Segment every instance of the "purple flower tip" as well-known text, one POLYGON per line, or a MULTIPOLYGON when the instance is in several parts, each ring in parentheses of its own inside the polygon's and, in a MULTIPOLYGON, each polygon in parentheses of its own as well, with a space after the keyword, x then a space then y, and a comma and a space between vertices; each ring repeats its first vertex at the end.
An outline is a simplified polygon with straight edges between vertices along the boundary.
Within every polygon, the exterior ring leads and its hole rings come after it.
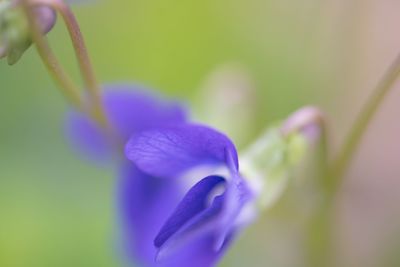
POLYGON ((41 30, 43 34, 45 34, 49 32, 54 26, 56 22, 57 17, 57 13, 51 7, 45 6, 37 6, 34 11, 39 24, 41 30))

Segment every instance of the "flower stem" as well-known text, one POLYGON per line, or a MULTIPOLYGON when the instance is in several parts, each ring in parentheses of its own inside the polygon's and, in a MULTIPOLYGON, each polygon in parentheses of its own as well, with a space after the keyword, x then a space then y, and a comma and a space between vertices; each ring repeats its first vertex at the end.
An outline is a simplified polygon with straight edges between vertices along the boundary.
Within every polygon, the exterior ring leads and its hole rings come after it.
POLYGON ((360 113, 357 119, 336 159, 331 164, 325 175, 328 182, 326 189, 325 200, 321 206, 320 211, 315 215, 313 229, 319 229, 320 242, 318 243, 320 248, 320 257, 310 258, 315 260, 311 266, 332 266, 332 256, 331 252, 333 244, 333 225, 332 220, 334 216, 335 208, 335 195, 344 177, 344 175, 360 142, 374 115, 382 103, 386 95, 389 93, 400 74, 400 53, 395 59, 379 82, 374 91, 360 113))
POLYGON ((31 36, 36 46, 38 53, 47 69, 53 78, 59 86, 62 92, 73 106, 79 110, 83 110, 83 104, 79 92, 79 88, 75 86, 72 80, 65 71, 62 67, 53 53, 49 45, 45 36, 44 37, 32 11, 27 0, 20 1, 24 10, 27 16, 28 21, 31 26, 31 36))
POLYGON ((333 221, 335 209, 335 194, 357 148, 366 130, 374 115, 382 103, 385 97, 393 86, 400 74, 400 53, 384 75, 378 84, 375 90, 363 108, 343 146, 336 159, 331 164, 329 169, 323 171, 323 179, 327 182, 325 186, 326 191, 324 196, 317 211, 310 220, 310 232, 308 266, 330 266, 334 265, 332 260, 333 236, 333 221))
POLYGON ((73 45, 77 59, 79 67, 81 71, 83 79, 91 101, 93 115, 96 120, 103 126, 107 123, 104 112, 102 106, 100 91, 100 86, 95 76, 93 69, 86 47, 83 37, 76 19, 73 13, 67 4, 66 4, 61 0, 53 0, 53 7, 60 13, 69 32, 73 45))
POLYGON ((338 185, 343 177, 360 142, 362 137, 374 115, 383 101, 385 97, 393 86, 400 74, 400 53, 390 66, 377 86, 375 90, 362 110, 351 131, 346 140, 342 149, 339 153, 337 158, 332 165, 332 178, 337 179, 334 185, 338 185))
POLYGON ((102 106, 101 97, 100 86, 94 74, 93 68, 87 51, 83 36, 80 30, 79 25, 73 13, 67 4, 65 4, 63 0, 29 0, 29 3, 33 5, 43 5, 51 7, 58 12, 61 16, 69 33, 73 46, 77 60, 86 89, 88 91, 89 101, 89 110, 90 114, 89 115, 103 127, 108 128, 108 123, 102 106))

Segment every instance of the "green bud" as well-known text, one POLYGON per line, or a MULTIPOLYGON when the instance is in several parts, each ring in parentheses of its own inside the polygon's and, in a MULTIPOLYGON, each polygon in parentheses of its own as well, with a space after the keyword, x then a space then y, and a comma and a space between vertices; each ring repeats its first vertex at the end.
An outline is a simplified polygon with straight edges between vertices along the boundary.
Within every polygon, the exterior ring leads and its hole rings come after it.
POLYGON ((282 134, 280 125, 277 127, 271 127, 242 154, 240 155, 241 161, 241 170, 242 174, 248 181, 253 190, 258 193, 258 204, 260 208, 267 208, 273 205, 283 192, 289 180, 290 175, 293 169, 301 160, 305 154, 307 147, 307 141, 303 134, 294 132, 288 135, 282 134))
MULTIPOLYGON (((21 57, 25 51, 29 48, 32 42, 28 19, 24 11, 17 1, 13 0, 0 0, 0 58, 7 57, 8 63, 11 65, 15 64, 21 57)), ((37 20, 40 29, 44 34, 51 30, 55 23, 56 19, 56 13, 50 7, 44 6, 34 6, 33 11, 34 15, 37 20)))
POLYGON ((22 9, 13 5, 10 1, 3 1, 0 10, 0 45, 2 52, 3 50, 2 57, 7 56, 8 62, 11 65, 17 62, 23 53, 29 46, 30 42, 29 33, 28 22, 24 14, 22 9))

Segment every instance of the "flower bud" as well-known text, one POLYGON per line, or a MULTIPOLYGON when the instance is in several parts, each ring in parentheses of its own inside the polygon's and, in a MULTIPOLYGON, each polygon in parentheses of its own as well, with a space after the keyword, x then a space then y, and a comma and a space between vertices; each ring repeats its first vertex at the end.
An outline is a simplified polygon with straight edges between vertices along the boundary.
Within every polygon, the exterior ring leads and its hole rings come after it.
POLYGON ((273 205, 282 194, 294 169, 306 156, 306 153, 310 147, 309 145, 316 143, 323 133, 324 129, 324 121, 322 112, 314 107, 308 106, 300 109, 292 114, 282 123, 270 128, 253 143, 241 156, 241 165, 242 173, 248 180, 252 188, 258 189, 259 203, 261 208, 267 208, 273 205))
POLYGON ((251 187, 258 195, 259 203, 259 207, 263 209, 270 207, 277 201, 284 191, 294 168, 303 158, 307 147, 305 138, 297 132, 287 136, 282 134, 280 125, 270 128, 250 145, 240 156, 241 173, 246 179, 251 187))
POLYGON ((285 135, 289 135, 297 132, 303 135, 308 141, 312 143, 318 140, 323 130, 323 115, 321 111, 317 108, 312 106, 306 106, 296 111, 285 120, 281 128, 282 133, 285 135))
MULTIPOLYGON (((0 58, 7 57, 8 63, 11 65, 15 64, 21 57, 24 52, 29 48, 32 42, 29 24, 26 15, 19 2, 6 0, 0 3, 0 58)), ((40 5, 42 6, 32 6, 32 12, 38 24, 40 31, 44 34, 48 33, 53 27, 56 21, 56 13, 51 7, 40 5)))
POLYGON ((34 8, 35 16, 38 22, 38 24, 43 34, 47 34, 54 26, 56 22, 56 12, 51 7, 45 6, 38 6, 34 8))

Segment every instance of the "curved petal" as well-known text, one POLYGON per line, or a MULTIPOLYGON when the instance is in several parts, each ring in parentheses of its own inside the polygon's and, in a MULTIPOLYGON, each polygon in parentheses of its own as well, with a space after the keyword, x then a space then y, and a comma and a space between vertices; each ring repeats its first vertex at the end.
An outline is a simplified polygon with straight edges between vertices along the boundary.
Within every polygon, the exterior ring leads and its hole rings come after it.
POLYGON ((149 176, 141 172, 131 163, 127 162, 125 166, 121 169, 117 195, 118 197, 119 210, 121 221, 121 237, 123 241, 125 253, 132 260, 142 264, 139 266, 154 266, 157 250, 153 243, 154 238, 164 223, 178 204, 184 193, 181 189, 177 181, 172 179, 166 180, 149 176))
POLYGON ((214 237, 211 233, 207 233, 200 235, 195 238, 189 240, 180 249, 171 252, 165 257, 158 255, 157 262, 152 266, 163 267, 184 267, 188 266, 195 267, 209 267, 216 266, 218 262, 223 255, 226 250, 230 245, 232 240, 235 235, 234 230, 227 239, 223 246, 218 251, 213 248, 214 237))
POLYGON ((129 141, 126 147, 125 152, 127 158, 134 162, 139 169, 151 175, 159 177, 176 177, 188 170, 196 166, 205 165, 215 165, 224 164, 233 169, 236 173, 238 169, 238 162, 236 149, 231 141, 223 134, 213 129, 204 126, 192 124, 180 124, 146 131, 133 136, 129 141), (233 165, 232 163, 226 161, 233 161, 233 165), (228 159, 232 156, 232 160, 228 159))
MULTIPOLYGON (((158 96, 153 95, 134 85, 110 85, 104 87, 103 102, 106 114, 117 135, 121 138, 121 142, 125 143, 132 134, 155 127, 159 127, 175 123, 180 123, 186 120, 185 112, 182 106, 175 102, 161 100, 158 96)), ((103 160, 110 159, 112 153, 111 146, 104 132, 89 118, 85 115, 72 110, 68 115, 67 120, 67 132, 73 144, 82 152, 92 158, 103 160)))
POLYGON ((244 212, 245 205, 252 202, 251 201, 254 197, 254 195, 248 186, 245 180, 237 173, 232 173, 233 176, 227 186, 224 196, 223 210, 220 214, 218 220, 218 224, 215 225, 217 236, 214 244, 214 248, 218 249, 222 247, 227 237, 230 233, 231 229, 236 228, 242 228, 254 219, 255 215, 255 211, 250 209, 244 212))
POLYGON ((76 111, 70 111, 67 115, 66 130, 67 136, 73 146, 72 147, 85 156, 94 160, 103 162, 111 159, 112 154, 113 150, 109 142, 108 142, 106 134, 100 130, 96 123, 83 114, 76 111))
MULTIPOLYGON (((126 196, 131 195, 138 202, 137 212, 132 212, 133 200, 126 202, 131 210, 128 214, 134 214, 132 221, 129 225, 134 226, 131 231, 137 234, 128 234, 129 239, 137 245, 131 250, 139 250, 147 248, 144 254, 145 263, 149 266, 176 267, 187 266, 206 267, 215 266, 240 226, 238 220, 241 216, 244 206, 248 203, 252 196, 245 182, 238 172, 238 167, 236 149, 230 140, 222 134, 214 130, 204 126, 189 124, 177 124, 141 132, 133 136, 128 143, 126 150, 127 157, 133 161, 136 172, 141 175, 135 174, 136 180, 164 182, 164 190, 170 183, 174 183, 175 190, 191 174, 197 179, 204 177, 195 172, 186 172, 184 176, 180 173, 205 165, 225 165, 230 172, 222 175, 213 175, 203 178, 192 187, 179 202, 175 198, 166 209, 163 205, 164 199, 169 202, 172 198, 158 197, 161 191, 147 190, 141 183, 135 184, 126 196), (153 194, 159 202, 152 210, 152 202, 145 199, 153 194), (149 236, 153 233, 154 246, 149 248, 149 236), (145 220, 145 224, 138 225, 137 220, 141 221, 144 218, 151 218, 145 220), (223 193, 217 190, 223 185, 223 193), (169 179, 153 178, 155 177, 168 177, 169 179), (153 254, 153 264, 149 260, 153 254), (171 208, 174 201, 176 206, 171 208), (137 239, 143 235, 147 237, 137 239)), ((180 192, 171 194, 175 196, 183 196, 180 192)))
POLYGON ((157 261, 163 266, 187 266, 192 265, 193 259, 203 259, 202 264, 194 266, 213 266, 218 260, 230 243, 232 237, 245 225, 239 221, 243 211, 243 207, 251 200, 252 195, 244 181, 241 177, 229 179, 225 179, 219 176, 210 176, 203 179, 190 189, 171 216, 166 222, 155 239, 154 244, 159 249, 157 255, 157 261), (225 191, 219 195, 217 189, 220 185, 224 185, 225 191), (192 258, 186 256, 191 253, 192 258), (207 203, 212 200, 211 204, 207 203))
MULTIPOLYGON (((160 179, 146 175, 136 168, 133 164, 129 163, 121 170, 118 191, 122 229, 122 237, 124 244, 125 254, 142 266, 175 267, 191 266, 196 267, 205 267, 214 266, 230 243, 231 239, 235 232, 234 228, 230 229, 221 247, 216 251, 214 244, 217 236, 216 232, 219 215, 223 208, 223 197, 217 195, 207 208, 207 203, 214 194, 214 189, 221 184, 225 184, 225 178, 214 176, 205 178, 189 191, 185 197, 179 185, 180 181, 173 179, 160 179), (161 248, 154 246, 154 238, 159 232, 170 233, 164 236, 161 248), (183 225, 178 231, 171 231, 175 225, 183 225), (179 219, 171 219, 175 216, 179 216, 179 219), (191 207, 199 212, 191 211, 191 207), (185 199, 178 204, 181 198, 185 199)), ((161 240, 161 234, 158 239, 161 240)))
MULTIPOLYGON (((219 215, 223 210, 223 206, 224 196, 217 196, 209 207, 203 210, 191 218, 184 224, 166 239, 156 244, 159 249, 157 255, 157 262, 167 262, 176 257, 173 255, 181 256, 188 250, 190 246, 197 247, 197 243, 207 237, 208 243, 210 248, 208 250, 215 254, 221 248, 215 249, 215 245, 216 239, 219 235, 219 229, 217 228, 219 215)), ((170 220, 174 219, 173 215, 170 220)), ((164 232, 160 232, 161 235, 164 232)), ((160 235, 156 236, 160 238, 160 235)))
MULTIPOLYGON (((217 186, 225 182, 225 179, 219 176, 210 176, 203 179, 191 188, 177 207, 171 216, 166 222, 156 237, 154 241, 155 246, 159 248, 165 243, 168 238, 169 238, 181 228, 186 223, 194 217, 206 209, 208 204, 209 196, 210 192, 217 186)), ((213 205, 209 209, 218 210, 213 208, 218 205, 213 205)), ((219 202, 218 206, 221 206, 219 202)))

